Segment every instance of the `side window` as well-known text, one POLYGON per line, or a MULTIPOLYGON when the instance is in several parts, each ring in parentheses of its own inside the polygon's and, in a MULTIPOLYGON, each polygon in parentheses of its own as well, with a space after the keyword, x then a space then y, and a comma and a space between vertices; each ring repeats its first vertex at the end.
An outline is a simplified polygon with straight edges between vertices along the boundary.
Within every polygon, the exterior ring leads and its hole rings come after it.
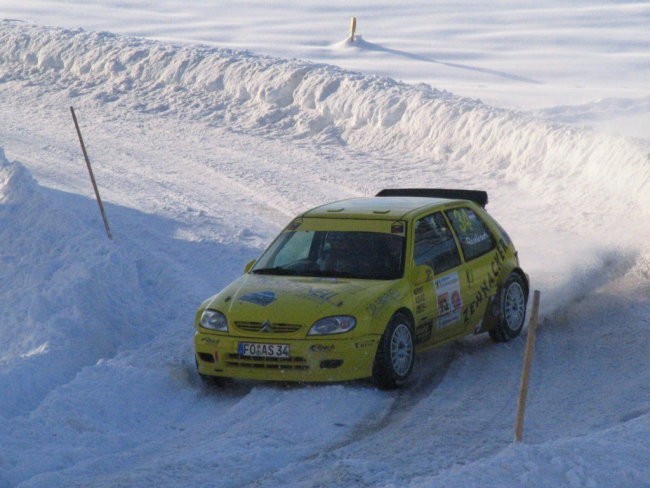
POLYGON ((416 264, 426 264, 432 267, 435 273, 438 274, 459 265, 461 261, 456 244, 451 231, 448 226, 442 214, 438 212, 416 221, 415 228, 414 257, 416 264))
POLYGON ((495 240, 484 223, 475 212, 468 208, 458 208, 446 212, 460 242, 466 261, 476 258, 486 253, 495 247, 495 240))

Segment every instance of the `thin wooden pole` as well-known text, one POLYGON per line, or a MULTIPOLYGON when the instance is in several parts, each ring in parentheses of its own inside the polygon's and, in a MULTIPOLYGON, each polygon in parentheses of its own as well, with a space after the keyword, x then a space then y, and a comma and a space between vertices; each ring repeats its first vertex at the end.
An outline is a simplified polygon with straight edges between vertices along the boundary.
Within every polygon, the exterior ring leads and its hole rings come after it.
POLYGON ((70 109, 74 122, 85 160, 90 177, 103 221, 108 238, 112 240, 112 236, 109 225, 98 189, 91 166, 89 159, 79 126, 74 109, 71 105, 70 109))
POLYGON ((532 312, 528 328, 527 338, 524 356, 524 362, 521 379, 516 420, 515 427, 515 442, 521 442, 523 435, 523 427, 527 396, 530 373, 534 349, 540 297, 540 292, 536 289, 534 292, 532 312))
POLYGON ((352 17, 350 23, 350 35, 348 41, 349 42, 353 42, 355 41, 356 21, 356 17, 352 17))

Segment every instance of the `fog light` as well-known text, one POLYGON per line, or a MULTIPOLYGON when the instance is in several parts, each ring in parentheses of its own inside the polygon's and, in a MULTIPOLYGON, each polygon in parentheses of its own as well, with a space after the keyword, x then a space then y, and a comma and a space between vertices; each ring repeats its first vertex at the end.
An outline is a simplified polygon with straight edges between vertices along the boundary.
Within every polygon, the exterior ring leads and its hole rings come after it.
POLYGON ((198 355, 201 361, 206 362, 213 363, 215 362, 215 358, 212 354, 201 352, 199 352, 198 355))
POLYGON ((324 360, 320 362, 320 368, 323 369, 335 369, 339 367, 343 364, 343 360, 324 360))

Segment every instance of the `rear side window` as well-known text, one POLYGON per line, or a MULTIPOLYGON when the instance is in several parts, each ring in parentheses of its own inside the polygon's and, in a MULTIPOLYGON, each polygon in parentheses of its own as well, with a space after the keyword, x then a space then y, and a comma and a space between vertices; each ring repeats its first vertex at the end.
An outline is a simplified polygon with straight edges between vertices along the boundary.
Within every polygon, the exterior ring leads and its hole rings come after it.
POLYGON ((495 246, 495 240, 484 223, 473 210, 466 208, 459 208, 451 210, 445 212, 450 220, 453 227, 460 242, 466 261, 476 258, 492 250, 495 246))
POLYGON ((425 264, 431 266, 436 274, 438 274, 459 265, 461 261, 456 244, 451 231, 448 226, 442 214, 438 212, 416 221, 415 228, 414 255, 415 264, 425 264))

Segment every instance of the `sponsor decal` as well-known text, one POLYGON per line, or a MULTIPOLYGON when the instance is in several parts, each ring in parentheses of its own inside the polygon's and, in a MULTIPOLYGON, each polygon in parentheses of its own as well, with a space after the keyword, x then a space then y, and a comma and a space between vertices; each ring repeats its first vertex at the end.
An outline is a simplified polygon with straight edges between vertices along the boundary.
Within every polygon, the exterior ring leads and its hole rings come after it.
POLYGON ((391 233, 393 234, 404 235, 405 231, 405 226, 403 222, 393 222, 391 225, 391 233))
POLYGON ((308 287, 306 291, 303 287, 291 287, 287 289, 293 292, 298 296, 319 303, 327 303, 334 306, 340 307, 344 302, 339 297, 339 293, 323 288, 308 287))
POLYGON ((444 315, 439 317, 437 321, 437 325, 438 329, 442 329, 447 327, 457 322, 461 319, 461 310, 457 310, 444 315))
MULTIPOLYGON (((338 308, 344 304, 343 296, 352 296, 365 290, 363 286, 346 285, 344 294, 330 289, 317 286, 312 286, 308 285, 303 281, 287 281, 282 283, 282 291, 287 293, 294 294, 298 297, 306 299, 316 303, 327 303, 338 308)), ((332 282, 340 281, 336 278, 310 278, 315 281, 332 282)), ((265 276, 260 276, 260 279, 269 278, 265 276)), ((277 280, 270 280, 268 281, 277 283, 277 280)))
POLYGON ((456 290, 452 292, 451 300, 452 304, 452 309, 455 310, 461 308, 462 308, 462 301, 460 293, 458 290, 456 290))
POLYGON ((261 291, 255 292, 248 293, 240 297, 239 301, 247 302, 262 306, 267 306, 277 300, 277 297, 275 293, 271 291, 261 291))
POLYGON ((475 327, 474 332, 476 334, 478 334, 482 328, 483 320, 482 318, 477 324, 475 327))
POLYGON ((370 315, 374 317, 388 304, 394 302, 399 301, 401 297, 400 293, 396 289, 391 289, 381 295, 371 303, 368 305, 367 310, 370 315))
POLYGON ((303 219, 301 218, 297 218, 299 219, 296 219, 287 226, 287 230, 290 231, 294 231, 298 229, 302 224, 303 223, 303 219))
POLYGON ((330 352, 334 350, 336 346, 332 345, 315 344, 310 346, 310 351, 315 352, 330 352))
POLYGON ((462 242, 467 245, 475 245, 483 242, 489 240, 489 237, 487 233, 483 232, 482 234, 471 236, 465 236, 461 238, 462 242))
POLYGON ((335 300, 338 294, 339 293, 326 289, 320 289, 311 287, 307 290, 306 294, 309 299, 320 302, 328 303, 339 307, 343 304, 343 300, 335 300))
POLYGON ((372 347, 375 343, 375 341, 373 340, 365 340, 367 341, 358 342, 354 344, 355 349, 364 349, 370 347, 372 347))
POLYGON ((460 292, 460 281, 457 273, 452 273, 436 280, 435 283, 438 311, 437 329, 441 329, 447 327, 460 320, 462 308, 462 300, 460 292))
POLYGON ((416 338, 415 336, 416 343, 426 342, 431 338, 433 326, 433 319, 429 318, 424 318, 420 323, 415 331, 416 338))
POLYGON ((508 245, 503 239, 499 239, 493 259, 490 265, 488 273, 481 282, 473 299, 463 310, 463 319, 465 324, 469 323, 473 315, 479 308, 482 302, 488 299, 494 294, 503 265, 507 254, 508 245))
POLYGON ((438 303, 438 310, 440 315, 448 314, 451 310, 450 302, 448 293, 442 293, 437 295, 438 303))
POLYGON ((199 341, 202 343, 215 345, 219 344, 220 340, 209 337, 201 337, 199 341))

